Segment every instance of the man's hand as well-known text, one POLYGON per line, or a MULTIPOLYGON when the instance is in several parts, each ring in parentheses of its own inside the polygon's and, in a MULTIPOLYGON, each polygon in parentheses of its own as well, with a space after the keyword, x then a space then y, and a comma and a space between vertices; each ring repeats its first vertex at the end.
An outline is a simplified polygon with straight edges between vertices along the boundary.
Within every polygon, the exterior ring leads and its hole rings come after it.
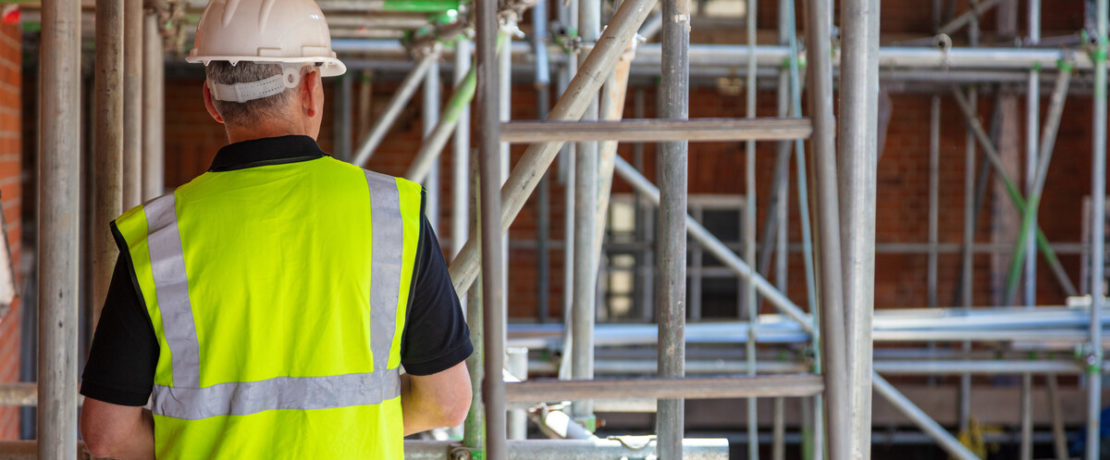
POLYGON ((472 393, 469 374, 464 361, 448 369, 435 374, 424 376, 417 376, 409 374, 402 375, 402 389, 401 400, 404 423, 404 435, 408 435, 439 427, 456 426, 462 423, 465 419, 471 403, 472 393))
POLYGON ((150 412, 141 407, 117 405, 86 397, 81 414, 81 430, 83 438, 91 454, 98 458, 110 458, 124 460, 139 460, 154 459, 153 419, 150 412))

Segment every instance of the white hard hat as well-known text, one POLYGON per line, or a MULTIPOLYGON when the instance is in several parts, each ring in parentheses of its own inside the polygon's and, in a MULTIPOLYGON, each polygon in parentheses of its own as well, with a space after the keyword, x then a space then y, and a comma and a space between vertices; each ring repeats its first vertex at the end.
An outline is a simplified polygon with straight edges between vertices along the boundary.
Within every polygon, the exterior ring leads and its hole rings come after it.
POLYGON ((313 0, 211 0, 200 19, 197 28, 194 47, 187 58, 186 62, 207 64, 212 61, 227 61, 234 65, 241 61, 265 63, 310 65, 319 63, 322 76, 327 77, 343 75, 347 68, 337 57, 331 46, 330 32, 323 13, 313 0))

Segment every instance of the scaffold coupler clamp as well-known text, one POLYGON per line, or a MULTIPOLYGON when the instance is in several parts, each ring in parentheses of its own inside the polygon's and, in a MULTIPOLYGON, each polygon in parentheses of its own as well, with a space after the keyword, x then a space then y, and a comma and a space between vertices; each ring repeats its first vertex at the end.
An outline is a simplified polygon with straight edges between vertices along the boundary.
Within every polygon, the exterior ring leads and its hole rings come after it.
POLYGON ((537 2, 537 0, 501 0, 499 3, 498 20, 501 31, 508 33, 517 38, 522 38, 526 35, 518 28, 518 23, 523 16, 524 12, 533 7, 537 2))
POLYGON ((577 47, 580 40, 577 29, 567 27, 561 24, 553 24, 550 30, 551 39, 551 43, 557 45, 565 54, 572 54, 576 53, 577 47))
POLYGON ((1102 353, 1100 349, 1096 348, 1097 344, 1089 347, 1084 357, 1084 367, 1087 375, 1097 375, 1101 373, 1102 361, 1102 353))
POLYGON ((510 4, 499 11, 498 16, 499 30, 513 37, 520 39, 525 37, 524 32, 520 29, 518 25, 522 12, 518 10, 516 4, 510 4))
POLYGON ((1101 42, 1097 37, 1097 34, 1088 34, 1085 30, 1081 32, 1081 42, 1085 44, 1084 48, 1093 62, 1098 63, 1107 61, 1107 49, 1106 44, 1101 42))
POLYGON ((413 59, 417 61, 423 60, 424 58, 431 57, 437 58, 443 52, 443 44, 437 40, 418 40, 409 43, 408 50, 413 59))
POLYGON ((1063 57, 1058 60, 1056 64, 1059 72, 1070 73, 1074 70, 1076 61, 1076 50, 1068 49, 1063 51, 1063 57))
POLYGON ((950 53, 952 48, 952 38, 947 34, 941 33, 935 36, 937 46, 939 47, 942 53, 941 68, 946 71, 949 69, 951 62, 951 57, 950 53))
POLYGON ((471 448, 463 446, 452 446, 449 451, 448 456, 449 460, 484 460, 484 450, 477 448, 471 448))

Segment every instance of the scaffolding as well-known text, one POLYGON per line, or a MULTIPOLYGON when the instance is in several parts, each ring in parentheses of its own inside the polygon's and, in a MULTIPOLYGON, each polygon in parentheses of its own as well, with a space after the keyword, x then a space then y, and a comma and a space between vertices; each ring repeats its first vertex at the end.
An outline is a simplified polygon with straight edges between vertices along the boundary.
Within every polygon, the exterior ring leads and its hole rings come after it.
MULTIPOLYGON (((955 459, 978 457, 885 378, 890 376, 959 375, 959 428, 970 420, 972 375, 1021 375, 1020 457, 1033 458, 1033 375, 1045 375, 1052 402, 1055 458, 1067 458, 1056 375, 1080 375, 1086 384, 1086 439, 1098 439, 1102 389, 1105 306, 1107 0, 1095 2, 1093 40, 1072 36, 1041 39, 1040 0, 1028 0, 1028 34, 1021 47, 979 48, 979 16, 1015 0, 984 0, 942 24, 940 0, 933 1, 936 36, 879 47, 879 0, 841 0, 836 31, 831 0, 804 1, 799 29, 794 0, 779 0, 776 44, 757 43, 757 0, 745 0, 746 44, 690 44, 692 6, 690 0, 619 0, 603 28, 602 0, 469 2, 455 0, 319 0, 333 30, 333 45, 352 69, 389 69, 407 72, 376 123, 352 146, 352 77, 339 82, 336 155, 362 167, 371 159, 404 108, 422 86, 424 140, 404 176, 427 185, 430 206, 451 207, 451 277, 466 307, 476 352, 468 363, 475 395, 460 441, 407 441, 408 458, 728 458, 727 440, 685 438, 684 400, 747 397, 747 458, 760 458, 759 402, 773 401, 772 458, 785 458, 784 398, 802 398, 804 458, 868 459, 872 443, 872 391, 885 400, 955 459), (882 129, 881 81, 917 84, 930 91, 928 244, 887 247, 875 244, 877 175, 882 129), (546 219, 555 164, 566 187, 564 324, 507 324, 507 232, 530 196, 537 192, 546 219), (656 249, 645 266, 657 275, 652 324, 596 324, 606 230, 616 176, 633 189, 637 206, 658 207, 656 249), (1047 241, 1036 218, 1068 93, 1089 91, 1093 96, 1091 185, 1087 241, 1069 245, 1047 241), (688 202, 688 142, 745 142, 745 192, 740 203, 743 242, 727 243, 710 231, 688 202), (963 242, 945 250, 939 239, 940 100, 947 93, 957 103, 967 129, 963 242), (1027 94, 1025 178, 1009 177, 998 147, 977 115, 978 82, 1011 83, 1027 94), (687 254, 712 255, 743 288, 736 321, 687 324, 687 254), (928 254, 927 309, 874 311, 875 253, 883 250, 928 254), (1013 246, 986 249, 974 239, 983 171, 975 171, 980 151, 1022 219, 1013 246), (743 75, 746 116, 735 119, 689 119, 691 79, 743 75), (1013 253, 1001 307, 972 307, 973 255, 978 251, 1008 251, 1013 253), (656 412, 655 437, 598 438, 595 414, 609 409, 656 412), (630 79, 658 74, 659 118, 632 118, 623 115, 630 79), (508 99, 514 75, 536 83, 540 121, 510 120, 508 99), (945 251, 961 255, 961 282, 953 309, 938 299, 938 255, 945 251), (658 185, 617 152, 618 143, 660 143, 658 185), (1038 251, 1069 300, 1069 305, 1037 306, 1034 289, 1038 251), (771 197, 756 197, 756 141, 777 144, 771 197), (800 306, 786 295, 787 252, 802 252, 807 300, 800 306), (454 137, 451 201, 440 201, 440 154, 454 137), (787 236, 792 159, 802 238, 793 246, 787 236), (1056 256, 1064 252, 1084 255, 1084 279, 1077 289, 1056 256), (761 82, 777 91, 776 114, 759 118, 755 101, 761 82), (441 65, 451 68, 453 91, 440 108, 441 65), (1041 79, 1053 81, 1047 115, 1040 121, 1041 79), (509 170, 510 143, 528 144, 523 156, 509 170), (554 440, 526 439, 529 419, 554 440), (525 42, 517 25, 531 10, 531 34, 525 42), (765 202, 767 217, 762 231, 756 228, 756 206, 765 202), (968 28, 968 46, 953 46, 951 35, 968 28), (732 345, 725 359, 700 346, 732 345), (984 352, 972 343, 1003 344, 1003 352, 984 352), (789 350, 790 359, 772 359, 769 350, 789 350), (760 301, 771 305, 777 314, 758 314, 760 301), (556 379, 527 379, 529 371, 560 377, 556 379), (1052 358, 1028 360, 1029 352, 1043 352, 1052 358), (873 348, 875 343, 904 345, 899 349, 873 348), (557 101, 548 108, 553 76, 557 101), (471 153, 471 112, 477 136, 471 153)), ((26 6, 42 23, 38 232, 39 382, 0 385, 0 405, 38 406, 38 442, 0 442, 2 458, 72 459, 77 442, 79 305, 95 319, 97 302, 82 302, 81 266, 88 263, 92 299, 105 298, 115 247, 106 231, 93 235, 91 257, 79 255, 81 200, 81 29, 95 5, 95 126, 93 228, 163 190, 163 63, 196 29, 186 18, 206 5, 203 0, 97 0, 94 5, 62 0, 26 6)), ((548 279, 548 222, 540 225, 540 277, 548 279)), ((1085 459, 1099 459, 1099 442, 1086 442, 1085 459)), ((540 322, 547 318, 547 289, 541 289, 540 322)))

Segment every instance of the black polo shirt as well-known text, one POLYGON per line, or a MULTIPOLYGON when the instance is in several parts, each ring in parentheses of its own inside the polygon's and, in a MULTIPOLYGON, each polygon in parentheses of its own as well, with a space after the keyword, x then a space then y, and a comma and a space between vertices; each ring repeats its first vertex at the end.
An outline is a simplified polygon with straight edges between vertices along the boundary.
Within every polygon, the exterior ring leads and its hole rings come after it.
MULTIPOLYGON (((83 375, 81 394, 97 400, 121 405, 138 406, 145 405, 151 393, 159 350, 151 320, 131 275, 132 265, 128 251, 122 246, 83 375)), ((415 375, 430 375, 447 369, 465 360, 472 352, 468 329, 434 231, 425 218, 421 226, 415 273, 401 345, 401 362, 408 373, 415 375)), ((267 165, 291 163, 318 159, 325 155, 312 138, 305 136, 287 136, 247 141, 226 146, 218 152, 209 171, 215 172, 235 170, 267 165)))

